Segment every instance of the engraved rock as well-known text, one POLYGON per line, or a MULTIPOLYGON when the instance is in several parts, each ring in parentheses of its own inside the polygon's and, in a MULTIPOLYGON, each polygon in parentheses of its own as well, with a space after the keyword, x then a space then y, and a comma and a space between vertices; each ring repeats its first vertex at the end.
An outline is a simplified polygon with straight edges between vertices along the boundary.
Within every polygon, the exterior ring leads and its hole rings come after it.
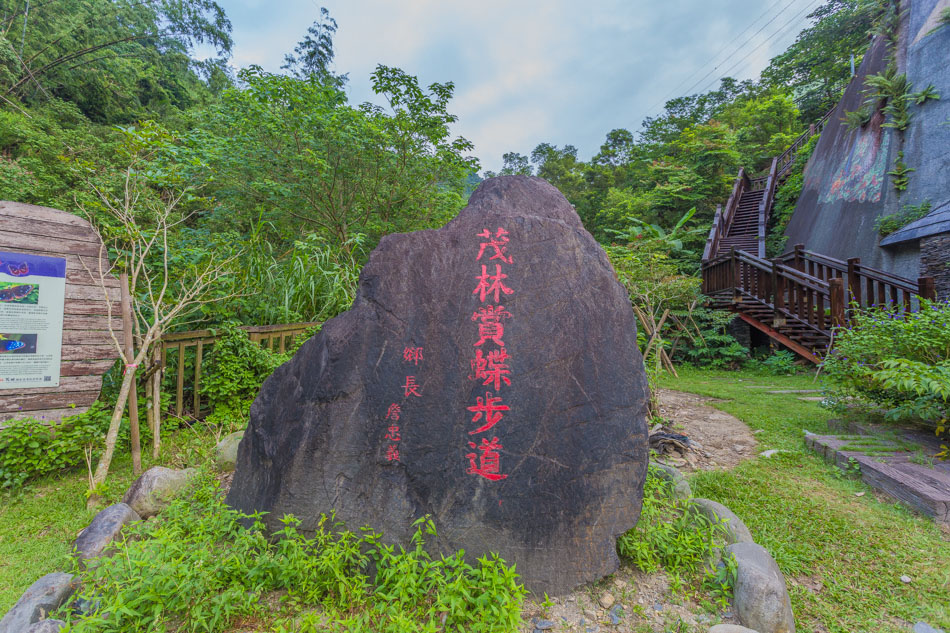
POLYGON ((647 464, 646 381, 630 302, 601 248, 584 228, 572 206, 553 186, 538 178, 511 176, 482 182, 465 209, 442 229, 384 236, 364 268, 353 308, 330 321, 266 381, 252 407, 249 424, 240 446, 228 504, 244 512, 264 511, 267 527, 279 530, 284 514, 295 514, 303 531, 314 529, 321 515, 332 511, 352 529, 367 525, 383 533, 385 542, 408 543, 416 519, 430 514, 439 532, 431 547, 444 553, 464 549, 469 559, 494 551, 516 567, 529 591, 558 595, 617 570, 616 537, 636 525, 647 464))

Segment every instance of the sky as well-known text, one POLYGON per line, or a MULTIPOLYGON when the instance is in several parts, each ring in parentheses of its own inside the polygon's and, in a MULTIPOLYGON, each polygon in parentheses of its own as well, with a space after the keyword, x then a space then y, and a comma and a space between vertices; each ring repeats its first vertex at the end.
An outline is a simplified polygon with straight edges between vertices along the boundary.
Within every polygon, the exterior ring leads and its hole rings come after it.
POLYGON ((234 44, 232 64, 238 68, 253 64, 278 73, 283 60, 326 6, 336 23, 334 72, 349 74, 348 92, 351 103, 380 102, 371 90, 370 76, 377 64, 398 67, 419 78, 421 84, 453 81, 456 89, 448 110, 459 118, 452 131, 474 143, 482 169, 499 170, 505 151, 528 154, 540 143, 573 144, 584 161, 597 152, 610 129, 638 130, 644 118, 661 112, 666 99, 716 88, 720 77, 755 78, 773 56, 782 53, 808 23, 806 16, 823 0, 586 0, 484 0, 461 2, 454 0, 219 0, 232 21, 234 44))

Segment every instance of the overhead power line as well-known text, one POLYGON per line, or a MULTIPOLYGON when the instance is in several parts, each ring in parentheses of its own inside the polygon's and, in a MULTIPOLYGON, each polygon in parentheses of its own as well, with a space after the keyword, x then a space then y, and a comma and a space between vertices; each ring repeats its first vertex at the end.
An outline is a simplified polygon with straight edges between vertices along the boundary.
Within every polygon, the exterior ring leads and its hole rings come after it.
MULTIPOLYGON (((696 88, 704 83, 718 69, 733 61, 735 55, 743 51, 744 47, 751 42, 771 24, 777 19, 787 12, 792 5, 796 4, 797 0, 793 0, 781 8, 769 21, 764 24, 754 33, 734 49, 730 54, 685 91, 680 93, 687 95, 694 94, 696 88)), ((722 73, 710 84, 715 85, 721 78, 727 76, 753 54, 767 44, 772 42, 776 36, 783 35, 787 32, 789 26, 794 24, 805 14, 825 0, 811 0, 802 11, 796 14, 793 18, 771 34, 764 41, 744 55, 726 71, 722 73)), ((677 95, 675 91, 650 108, 646 116, 677 95)), ((749 30, 764 14, 740 34, 736 39, 749 30)), ((718 53, 713 59, 719 58, 718 53)), ((711 88, 706 87, 701 92, 711 88)), ((709 65, 705 64, 700 70, 709 65)))
MULTIPOLYGON (((680 89, 711 64, 717 64, 713 71, 720 65, 725 62, 733 55, 741 50, 742 44, 736 46, 734 50, 730 50, 738 39, 755 26, 758 21, 767 16, 767 14, 784 0, 777 0, 772 5, 761 14, 741 32, 732 39, 732 43, 724 47, 704 64, 696 68, 693 72, 670 91, 668 95, 659 102, 650 108, 650 112, 654 110, 659 106, 662 105, 671 98, 679 94, 680 89), (721 55, 728 50, 731 52, 723 59, 718 61, 721 55)), ((782 9, 773 19, 782 13, 786 9, 782 9)), ((785 8, 796 1, 792 0, 785 8)))
POLYGON ((776 36, 783 36, 787 34, 801 18, 826 0, 814 0, 780 28, 774 32, 756 47, 750 50, 732 66, 718 77, 710 84, 703 88, 701 92, 708 90, 723 77, 727 77, 745 61, 764 46, 773 42, 776 36))

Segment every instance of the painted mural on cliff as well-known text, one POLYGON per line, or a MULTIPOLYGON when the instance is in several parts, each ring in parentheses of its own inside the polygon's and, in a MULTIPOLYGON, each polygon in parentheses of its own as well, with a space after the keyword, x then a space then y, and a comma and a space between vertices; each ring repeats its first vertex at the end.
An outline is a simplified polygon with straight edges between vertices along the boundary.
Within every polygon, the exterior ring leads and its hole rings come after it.
POLYGON ((881 127, 879 117, 875 116, 868 126, 857 131, 859 137, 839 166, 825 191, 819 196, 819 202, 826 203, 839 201, 852 202, 869 202, 876 203, 881 200, 886 175, 890 135, 885 133, 881 127))

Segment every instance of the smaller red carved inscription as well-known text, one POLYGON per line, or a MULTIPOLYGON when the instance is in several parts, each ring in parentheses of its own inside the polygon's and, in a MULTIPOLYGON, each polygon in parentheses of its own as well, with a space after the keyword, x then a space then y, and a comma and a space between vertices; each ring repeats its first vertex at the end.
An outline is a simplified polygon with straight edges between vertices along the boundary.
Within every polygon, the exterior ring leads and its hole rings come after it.
POLYGON ((388 427, 388 432, 384 438, 388 440, 394 442, 399 442, 401 438, 400 437, 400 429, 398 425, 393 424, 388 427))
POLYGON ((400 458, 398 446, 394 444, 392 444, 387 447, 386 456, 387 461, 400 461, 400 458))
POLYGON ((416 382, 415 376, 406 376, 406 382, 403 386, 404 390, 404 396, 407 397, 413 395, 417 397, 421 397, 421 395, 418 391, 419 386, 416 382))
POLYGON ((419 362, 423 360, 423 347, 405 347, 403 356, 405 362, 414 362, 415 366, 419 364, 419 362))
POLYGON ((389 406, 385 419, 388 420, 398 421, 401 413, 401 408, 399 404, 394 403, 389 406))

